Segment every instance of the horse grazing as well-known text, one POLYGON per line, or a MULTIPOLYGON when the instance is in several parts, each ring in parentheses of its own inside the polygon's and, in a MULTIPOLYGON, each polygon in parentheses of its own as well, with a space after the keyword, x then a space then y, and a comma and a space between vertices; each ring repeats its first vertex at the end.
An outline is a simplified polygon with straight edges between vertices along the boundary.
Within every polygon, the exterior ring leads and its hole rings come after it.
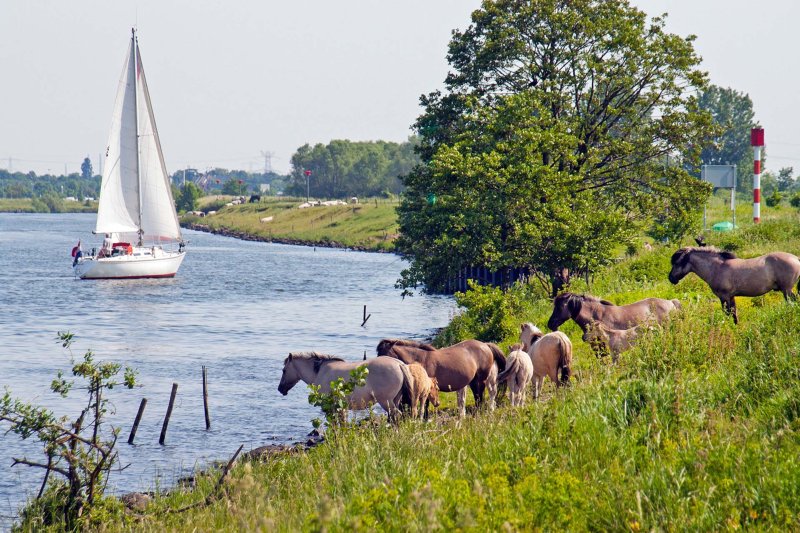
POLYGON ((669 274, 669 281, 675 284, 692 271, 706 282, 714 293, 720 300, 724 311, 733 317, 734 323, 738 324, 738 318, 735 302, 735 296, 760 296, 774 290, 782 292, 786 300, 793 300, 797 297, 793 292, 794 286, 800 293, 800 259, 791 253, 776 252, 749 259, 739 259, 732 252, 722 251, 713 246, 699 247, 684 247, 675 252, 671 259, 672 268, 669 274))
POLYGON ((534 370, 531 358, 523 349, 523 344, 514 344, 509 354, 506 358, 506 369, 498 375, 498 383, 508 382, 508 387, 511 406, 521 406, 524 404, 527 387, 533 376, 534 370))
POLYGON ((497 372, 504 370, 506 365, 504 354, 497 345, 474 340, 468 340, 439 350, 430 345, 411 340, 391 339, 382 339, 377 346, 377 355, 397 358, 407 364, 416 362, 422 365, 429 376, 436 378, 439 390, 447 392, 456 391, 459 413, 462 417, 466 415, 466 385, 472 390, 477 408, 482 405, 484 391, 489 388, 489 408, 494 411, 497 392, 497 372))
POLYGON ((632 347, 643 330, 643 325, 636 326, 632 328, 622 330, 618 329, 609 328, 599 322, 595 321, 588 326, 587 331, 583 334, 582 339, 589 344, 598 356, 604 356, 610 353, 612 357, 613 362, 617 363, 620 353, 626 351, 632 347))
POLYGON ((533 389, 534 399, 538 399, 541 390, 543 386, 545 375, 558 386, 567 386, 571 375, 572 353, 572 343, 564 333, 558 331, 547 334, 543 334, 540 329, 531 323, 523 323, 521 327, 520 340, 530 357, 533 365, 533 389))
POLYGON ((416 363, 408 364, 408 368, 413 377, 413 384, 411 410, 411 416, 415 418, 424 416, 428 419, 428 408, 431 403, 438 408, 440 404, 438 392, 438 384, 436 378, 430 378, 422 365, 416 363))
POLYGON ((645 322, 661 323, 668 317, 669 312, 682 308, 678 299, 668 300, 657 298, 647 298, 628 305, 617 306, 610 302, 591 296, 565 292, 555 298, 553 312, 547 323, 549 329, 556 331, 558 327, 571 318, 580 326, 584 333, 593 322, 599 322, 610 329, 627 329, 645 322))
POLYGON ((320 385, 320 392, 326 393, 330 392, 330 383, 341 377, 346 381, 350 378, 350 371, 364 365, 369 369, 365 385, 356 387, 348 399, 349 409, 364 409, 376 402, 387 412, 391 420, 396 420, 400 413, 401 404, 410 405, 413 386, 413 378, 407 366, 399 361, 388 359, 371 359, 366 361, 346 362, 338 357, 312 352, 289 353, 285 360, 281 379, 277 390, 285 396, 291 388, 301 380, 308 384, 320 385))

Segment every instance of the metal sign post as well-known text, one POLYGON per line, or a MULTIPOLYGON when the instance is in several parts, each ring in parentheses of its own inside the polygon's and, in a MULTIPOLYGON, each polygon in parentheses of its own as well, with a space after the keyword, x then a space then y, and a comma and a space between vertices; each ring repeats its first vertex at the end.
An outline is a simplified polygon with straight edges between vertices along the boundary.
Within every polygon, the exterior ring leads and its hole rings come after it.
MULTIPOLYGON (((733 221, 733 228, 736 228, 735 197, 735 193, 737 181, 736 169, 736 165, 703 165, 701 172, 701 179, 712 184, 714 188, 731 188, 731 206, 733 221)), ((706 206, 704 206, 703 221, 703 230, 706 231, 706 206)))

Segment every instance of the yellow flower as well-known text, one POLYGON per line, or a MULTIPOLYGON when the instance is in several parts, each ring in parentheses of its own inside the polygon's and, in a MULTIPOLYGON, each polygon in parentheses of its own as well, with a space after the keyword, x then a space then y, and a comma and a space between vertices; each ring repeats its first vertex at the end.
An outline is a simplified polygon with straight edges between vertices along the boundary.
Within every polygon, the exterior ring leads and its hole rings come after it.
POLYGON ((633 521, 629 523, 629 528, 630 526, 631 531, 637 532, 640 531, 640 525, 638 521, 633 521))

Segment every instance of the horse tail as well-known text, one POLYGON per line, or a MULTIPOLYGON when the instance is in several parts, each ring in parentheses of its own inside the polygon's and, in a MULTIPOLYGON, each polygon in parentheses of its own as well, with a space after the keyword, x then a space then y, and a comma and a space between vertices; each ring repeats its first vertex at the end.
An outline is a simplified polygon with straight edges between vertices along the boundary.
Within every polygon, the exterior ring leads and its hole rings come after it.
POLYGON ((506 366, 504 370, 498 374, 497 379, 497 384, 507 381, 512 375, 516 374, 518 368, 520 363, 519 358, 515 355, 510 355, 506 360, 506 366))
POLYGON ((414 400, 413 396, 414 390, 414 378, 406 364, 401 362, 400 368, 403 378, 403 382, 401 386, 401 398, 399 407, 401 411, 409 410, 410 411, 413 405, 414 400))
POLYGON ((572 346, 570 340, 564 335, 558 335, 559 341, 559 358, 557 368, 560 369, 560 378, 558 386, 568 386, 570 377, 572 373, 571 369, 572 357, 572 346))
POLYGON ((503 352, 497 344, 491 343, 486 343, 492 352, 494 363, 496 363, 500 372, 504 371, 506 367, 506 360, 505 356, 503 352))

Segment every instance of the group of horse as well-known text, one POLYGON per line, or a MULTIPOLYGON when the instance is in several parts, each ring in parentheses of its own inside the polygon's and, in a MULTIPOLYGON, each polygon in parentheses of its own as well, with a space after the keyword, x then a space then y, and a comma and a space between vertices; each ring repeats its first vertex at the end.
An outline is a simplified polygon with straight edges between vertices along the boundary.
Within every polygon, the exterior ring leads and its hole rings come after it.
MULTIPOLYGON (((583 331, 582 339, 590 344, 598 356, 610 354, 615 363, 620 353, 631 347, 643 331, 663 323, 672 312, 682 308, 677 299, 647 298, 621 307, 589 295, 565 292, 554 298, 552 313, 546 325, 553 332, 545 334, 531 323, 521 324, 520 343, 512 346, 507 357, 497 344, 473 340, 438 349, 429 344, 403 339, 383 339, 377 346, 377 357, 366 361, 347 362, 340 358, 315 352, 290 353, 284 362, 283 372, 278 389, 284 396, 298 381, 321 386, 321 392, 330 392, 330 382, 339 378, 348 379, 350 371, 362 365, 369 369, 365 385, 355 389, 349 399, 350 409, 363 409, 376 402, 395 420, 404 406, 410 406, 412 416, 427 415, 428 404, 439 405, 438 392, 456 392, 459 416, 466 416, 466 387, 471 389, 478 409, 485 403, 484 394, 488 389, 488 408, 494 410, 499 384, 507 383, 511 405, 523 405, 530 383, 535 399, 539 396, 545 376, 558 386, 567 385, 571 376, 572 346, 570 339, 557 329, 571 318, 583 331)), ((673 254, 668 279, 675 285, 692 271, 705 281, 720 300, 724 311, 738 324, 735 296, 759 296, 774 290, 782 292, 786 300, 795 300, 794 286, 800 293, 800 258, 788 253, 777 252, 750 259, 739 259, 733 253, 708 246, 681 248, 673 254)))

